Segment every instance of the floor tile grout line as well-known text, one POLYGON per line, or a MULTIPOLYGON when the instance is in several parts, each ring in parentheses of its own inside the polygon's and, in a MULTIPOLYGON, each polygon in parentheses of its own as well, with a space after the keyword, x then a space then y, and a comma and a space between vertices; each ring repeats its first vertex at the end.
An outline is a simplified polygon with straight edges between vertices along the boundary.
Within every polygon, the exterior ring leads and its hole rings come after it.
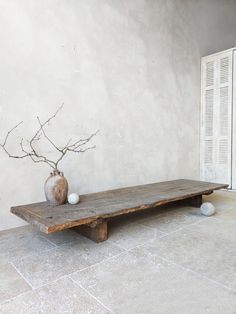
POLYGON ((114 241, 110 240, 112 239, 107 239, 106 242, 111 243, 109 244, 114 245, 121 249, 125 251, 127 251, 129 250, 124 247, 118 244, 114 241))
MULTIPOLYGON (((147 226, 139 222, 136 223, 140 225, 141 225, 145 227, 153 230, 154 232, 155 230, 155 236, 151 239, 146 242, 133 247, 132 248, 128 249, 122 246, 117 244, 117 243, 112 241, 112 239, 108 239, 109 242, 118 246, 128 252, 133 249, 144 245, 151 241, 152 241, 156 239, 160 239, 167 236, 179 231, 180 231, 189 227, 193 225, 196 225, 202 222, 202 221, 206 221, 208 219, 212 217, 205 217, 207 218, 203 218, 196 222, 189 224, 186 225, 175 230, 176 231, 170 232, 168 233, 158 229, 158 228, 153 227, 149 226, 147 226), (164 234, 156 238, 157 233, 158 232, 162 233, 164 234)), ((135 223, 137 222, 133 222, 135 223)))
POLYGON ((57 245, 48 239, 46 236, 39 234, 39 237, 45 240, 47 240, 45 241, 52 245, 54 246, 52 247, 57 247, 57 245))
POLYGON ((110 309, 101 301, 95 296, 84 287, 79 283, 76 281, 69 275, 69 278, 79 287, 84 291, 98 303, 103 307, 111 313, 114 314, 116 314, 110 309))
POLYGON ((9 298, 3 301, 2 304, 0 301, 0 306, 2 306, 7 303, 14 300, 15 299, 23 295, 25 295, 31 293, 33 293, 31 292, 35 290, 31 289, 26 291, 25 291, 16 295, 16 296, 9 298))
MULTIPOLYGON (((58 248, 60 248, 69 244, 69 245, 74 243, 82 239, 84 240, 85 239, 86 241, 94 243, 94 241, 85 236, 78 234, 78 236, 75 236, 75 239, 70 241, 59 244, 54 244, 57 246, 53 249, 58 248)), ((125 248, 121 247, 115 243, 110 241, 110 239, 107 239, 106 242, 108 242, 112 244, 117 246, 118 247, 122 249, 123 249, 125 248)))
MULTIPOLYGON (((161 231, 158 228, 150 227, 149 228, 155 231, 155 236, 145 242, 132 247, 133 248, 127 249, 125 247, 118 245, 110 239, 111 240, 106 240, 113 244, 115 244, 126 251, 127 252, 129 252, 134 249, 137 248, 141 247, 152 241, 156 240, 157 239, 161 239, 170 235, 174 233, 182 230, 193 225, 195 225, 201 223, 203 221, 205 221, 211 217, 207 217, 191 224, 186 225, 180 228, 175 230, 175 231, 168 233, 161 231), (160 232, 164 234, 162 236, 156 237, 157 232, 160 232)), ((89 266, 90 267, 94 265, 89 266)))
MULTIPOLYGON (((153 240, 157 238, 160 238, 168 234, 165 234, 167 233, 158 230, 158 229, 143 225, 140 224, 135 222, 132 222, 132 223, 140 225, 144 227, 153 231, 154 233, 154 235, 151 240, 153 240), (161 235, 157 237, 157 233, 159 232, 163 234, 164 235, 161 235)), ((109 238, 105 241, 111 243, 113 245, 115 245, 120 248, 126 251, 127 252, 136 247, 137 246, 132 246, 134 247, 128 249, 121 245, 116 243, 116 242, 109 238)), ((143 244, 147 243, 145 242, 146 243, 141 243, 143 244)), ((138 246, 140 245, 136 245, 138 246)))
MULTIPOLYGON (((153 239, 148 240, 146 243, 136 247, 129 250, 107 258, 95 264, 86 267, 80 270, 71 273, 60 277, 43 285, 36 287, 31 286, 21 273, 16 269, 14 265, 12 265, 16 270, 22 277, 32 288, 32 290, 29 290, 17 295, 17 296, 10 298, 6 300, 2 303, 0 304, 2 305, 22 295, 27 294, 35 290, 37 290, 43 287, 54 283, 64 278, 69 278, 73 281, 80 286, 71 276, 75 273, 79 273, 79 272, 98 265, 103 263, 109 260, 120 256, 128 253, 134 249, 142 246, 152 241, 153 239)), ((177 266, 185 270, 185 271, 190 272, 198 276, 218 285, 219 286, 223 287, 223 288, 231 291, 236 292, 236 289, 229 287, 202 274, 191 269, 185 267, 180 264, 177 263, 162 256, 158 255, 158 257, 165 261, 177 266)), ((86 291, 87 291, 84 287, 80 287, 82 288, 86 291)), ((95 299, 97 298, 92 295, 95 299)), ((107 309, 110 311, 112 310, 107 309)))
MULTIPOLYGON (((195 271, 185 267, 171 260, 169 260, 163 257, 158 255, 158 256, 164 260, 173 264, 180 267, 185 270, 193 273, 214 283, 228 290, 236 292, 236 289, 229 287, 204 275, 195 271)), ((161 239, 177 232, 185 229, 193 225, 197 225, 203 222, 204 221, 208 221, 208 220, 213 218, 215 220, 220 221, 218 218, 214 217, 206 217, 202 219, 201 219, 198 221, 191 224, 185 225, 185 226, 174 231, 159 237, 159 239, 161 239)), ((149 243, 154 241, 156 239, 154 238, 153 238, 143 243, 132 248, 127 250, 127 253, 137 248, 142 247, 149 243)), ((92 267, 94 265, 92 265, 88 267, 92 267)), ((155 228, 154 228, 152 229, 157 229, 155 228)))
MULTIPOLYGON (((133 247, 129 249, 127 249, 124 247, 119 245, 119 247, 127 251, 128 252, 133 249, 144 245, 156 239, 160 239, 164 237, 166 237, 176 232, 180 231, 189 227, 193 225, 196 225, 202 222, 202 221, 206 221, 208 219, 213 217, 205 217, 193 223, 185 225, 185 226, 179 228, 172 232, 167 233, 167 232, 162 231, 157 228, 149 226, 143 225, 142 223, 136 222, 139 224, 143 226, 153 230, 154 232, 155 230, 155 236, 151 239, 146 242, 133 247), (162 233, 164 234, 156 238, 157 233, 158 232, 162 233)), ((108 241, 113 244, 114 244, 118 245, 110 239, 106 241, 108 241)))
MULTIPOLYGON (((81 235, 75 235, 75 239, 65 242, 58 244, 54 243, 55 247, 56 248, 60 248, 62 246, 69 244, 71 244, 79 240, 80 239, 82 238, 79 238, 84 236, 81 235)), ((49 241, 53 243, 50 239, 49 241)), ((87 237, 86 239, 88 239, 87 237)))
POLYGON ((155 238, 153 239, 158 239, 164 237, 162 236, 167 236, 168 234, 168 233, 160 231, 161 230, 155 229, 155 238), (159 236, 158 234, 159 232, 159 236))
POLYGON ((47 286, 51 284, 53 284, 60 280, 65 278, 69 276, 70 274, 71 273, 67 274, 66 274, 59 277, 55 279, 45 283, 41 285, 35 286, 34 285, 33 290, 37 290, 47 286))
MULTIPOLYGON (((127 249, 127 253, 130 253, 135 249, 139 248, 148 244, 149 243, 153 242, 156 238, 154 238, 156 237, 152 238, 146 241, 146 242, 131 248, 128 250, 127 249)), ((160 239, 164 237, 166 236, 162 236, 160 237, 158 238, 160 239)))
MULTIPOLYGON (((195 271, 185 267, 180 264, 173 262, 175 261, 169 260, 161 256, 158 256, 164 260, 173 264, 180 267, 185 270, 193 273, 214 283, 228 290, 236 292, 236 289, 229 287, 228 286, 221 283, 199 273, 195 271)), ((158 239, 161 239, 168 236, 173 234, 177 232, 185 229, 193 225, 197 225, 202 222, 214 218, 212 219, 217 219, 218 222, 220 220, 215 217, 206 217, 194 223, 190 224, 187 225, 172 232, 159 237, 158 239)), ((156 238, 155 237, 145 242, 130 249, 126 250, 127 252, 128 253, 135 249, 142 247, 154 241, 155 241, 156 238)), ((87 268, 94 266, 92 265, 87 268)), ((157 228, 152 228, 155 229, 157 228)))
POLYGON ((205 217, 207 218, 200 219, 200 220, 190 224, 187 224, 173 231, 168 233, 158 229, 158 228, 153 227, 149 227, 153 229, 161 232, 164 233, 163 235, 158 238, 161 238, 166 237, 177 232, 188 228, 189 227, 190 227, 194 225, 196 225, 213 217, 205 217))
MULTIPOLYGON (((9 298, 3 301, 0 305, 2 305, 21 296, 26 294, 31 293, 49 285, 53 284, 60 280, 65 278, 69 278, 74 282, 75 282, 73 278, 71 278, 71 274, 72 275, 77 272, 81 271, 90 267, 93 266, 92 264, 91 266, 84 268, 80 270, 78 270, 69 274, 63 275, 56 279, 39 286, 35 286, 35 287, 30 284, 29 284, 32 289, 26 291, 16 295, 16 296, 9 298)), ((16 270, 21 277, 28 283, 28 281, 22 276, 20 272, 16 269, 16 270)), ((96 263, 95 265, 99 264, 100 263, 96 263)), ((15 268, 13 264, 12 266, 15 268)))
POLYGON ((170 232, 167 234, 162 237, 165 237, 171 235, 177 232, 182 230, 187 229, 192 226, 197 225, 203 222, 204 221, 208 220, 209 219, 211 218, 209 217, 205 218, 204 218, 196 222, 189 224, 184 225, 184 226, 177 229, 171 232, 170 232))
POLYGON ((34 289, 34 288, 31 284, 20 271, 11 261, 10 263, 11 265, 17 272, 26 282, 31 288, 33 291, 34 289))
MULTIPOLYGON (((205 218, 204 218, 194 223, 186 225, 185 226, 175 230, 175 231, 168 233, 165 234, 157 238, 155 238, 155 237, 149 240, 144 243, 138 245, 128 250, 127 251, 127 252, 131 251, 136 248, 138 248, 144 246, 150 242, 152 242, 157 239, 157 240, 160 239, 167 237, 180 231, 184 230, 193 225, 197 225, 203 221, 205 221, 209 219, 212 219, 212 217, 207 217, 205 218)), ((159 231, 158 228, 157 230, 159 231)), ((153 229, 155 229, 154 227, 153 229)))
POLYGON ((179 267, 188 272, 190 272, 198 276, 218 285, 218 286, 222 286, 221 287, 231 291, 236 292, 236 289, 230 287, 221 283, 206 276, 198 272, 184 266, 180 264, 175 262, 172 260, 166 258, 160 255, 157 256, 162 259, 164 259, 163 260, 172 264, 179 267))
POLYGON ((25 255, 24 255, 20 257, 13 258, 12 260, 9 260, 9 263, 13 263, 17 261, 21 261, 23 259, 31 257, 35 255, 36 254, 46 253, 56 249, 56 247, 53 247, 48 249, 37 251, 39 252, 35 252, 25 255))
POLYGON ((41 286, 35 287, 32 286, 32 289, 26 291, 15 296, 5 300, 2 304, 0 302, 0 305, 2 305, 12 300, 16 299, 16 298, 26 294, 31 293, 34 291, 36 291, 41 288, 48 285, 53 284, 58 281, 64 278, 69 277, 69 275, 64 275, 60 277, 41 286))
POLYGON ((211 217, 211 219, 216 220, 214 221, 220 222, 223 220, 221 218, 223 217, 217 217, 219 216, 215 217, 211 217))
MULTIPOLYGON (((83 271, 89 268, 100 264, 103 263, 103 262, 111 259, 121 255, 125 253, 127 253, 127 251, 123 251, 125 252, 119 252, 121 253, 108 257, 101 261, 91 265, 85 267, 75 271, 72 271, 72 272, 59 277, 60 278, 57 278, 41 285, 35 286, 34 287, 31 283, 30 286, 33 289, 30 291, 39 289, 48 285, 54 283, 63 278, 69 277, 70 276, 78 272, 83 271)), ((29 282, 23 277, 23 276, 17 268, 16 266, 12 265, 18 272, 27 283, 29 282)))
POLYGON ((109 257, 104 259, 101 261, 91 265, 89 265, 79 270, 77 270, 73 272, 68 274, 68 276, 72 276, 74 274, 84 271, 88 269, 104 263, 105 262, 110 260, 114 258, 116 258, 124 254, 128 253, 127 249, 126 251, 122 252, 120 252, 120 253, 109 257))
MULTIPOLYGON (((56 244, 54 244, 54 246, 50 248, 46 249, 39 250, 38 252, 34 252, 26 255, 24 255, 20 257, 15 258, 9 261, 10 262, 20 261, 20 260, 31 257, 36 254, 46 253, 52 251, 52 250, 56 250, 63 246, 77 242, 80 238, 81 237, 76 237, 75 239, 68 242, 63 243, 58 245, 56 244)), ((85 239, 89 240, 88 238, 85 239)))
MULTIPOLYGON (((18 266, 14 265, 14 261, 18 261, 25 258, 32 256, 32 255, 23 256, 23 257, 14 260, 9 262, 23 279, 24 279, 29 286, 34 290, 38 289, 51 283, 55 282, 60 279, 67 276, 72 275, 72 274, 86 269, 93 266, 101 263, 106 260, 108 260, 115 257, 125 253, 127 252, 127 249, 124 248, 114 243, 111 243, 109 240, 109 243, 118 247, 123 250, 123 251, 119 253, 112 256, 110 256, 99 262, 92 265, 87 266, 79 270, 74 271, 65 275, 61 276, 58 278, 42 285, 37 286, 33 286, 24 276, 17 267, 18 266)), ((59 249, 59 245, 58 247, 54 247, 47 250, 45 251, 57 250, 59 249)), ((70 243, 76 242, 78 239, 78 238, 74 241, 70 241, 70 243)), ((69 243, 64 243, 65 245, 69 243)), ((44 250, 43 252, 45 252, 44 250)), ((40 253, 42 253, 41 251, 40 253)))
MULTIPOLYGON (((201 278, 203 278, 208 281, 213 283, 227 290, 231 291, 236 292, 236 289, 229 287, 228 286, 221 283, 206 276, 189 268, 187 268, 171 260, 167 259, 162 256, 158 255, 158 257, 159 257, 167 262, 168 262, 181 268, 188 272, 190 272, 196 275, 201 278)), ((79 272, 88 269, 103 263, 104 262, 115 257, 117 257, 123 254, 131 252, 134 249, 144 246, 148 243, 156 239, 154 237, 143 244, 139 245, 117 255, 104 260, 96 264, 88 266, 88 267, 82 270, 76 271, 79 272)), ((203 219, 192 224, 190 225, 194 225, 203 222, 201 221, 205 221, 211 218, 212 217, 208 217, 204 219, 203 219)), ((187 226, 174 231, 176 232, 186 228, 187 226)), ((159 238, 162 238, 169 235, 169 234, 165 235, 159 238)), ((68 276, 71 278, 71 275, 68 276)), ((171 234, 175 232, 170 233, 171 234)))
MULTIPOLYGON (((197 275, 202 278, 204 278, 220 286, 226 288, 224 289, 230 290, 236 292, 236 289, 229 287, 223 284, 208 277, 204 275, 189 268, 187 268, 171 260, 167 259, 162 256, 159 255, 157 256, 164 260, 168 262, 173 264, 174 265, 178 266, 185 270, 193 273, 197 275)), ((133 252, 132 251, 132 250, 143 247, 144 246, 149 243, 154 242, 152 241, 156 239, 151 239, 146 242, 137 246, 134 247, 128 250, 127 249, 127 253, 133 252)), ((166 236, 163 236, 159 238, 162 238, 166 236)), ((87 268, 94 266, 92 265, 87 268)))
POLYGON ((158 232, 163 233, 165 235, 169 234, 168 233, 160 230, 159 229, 154 227, 148 226, 140 222, 137 222, 137 224, 142 226, 143 227, 147 229, 154 230, 158 232))
MULTIPOLYGON (((79 237, 82 237, 84 241, 85 238, 86 241, 94 243, 94 241, 82 235, 78 235, 80 236, 78 237, 74 240, 67 242, 61 244, 56 247, 58 249, 63 246, 65 246, 69 244, 72 244, 82 239, 79 237)), ((114 246, 118 246, 116 247, 123 250, 127 250, 125 248, 112 241, 109 239, 107 239, 106 242, 107 242, 114 246)))

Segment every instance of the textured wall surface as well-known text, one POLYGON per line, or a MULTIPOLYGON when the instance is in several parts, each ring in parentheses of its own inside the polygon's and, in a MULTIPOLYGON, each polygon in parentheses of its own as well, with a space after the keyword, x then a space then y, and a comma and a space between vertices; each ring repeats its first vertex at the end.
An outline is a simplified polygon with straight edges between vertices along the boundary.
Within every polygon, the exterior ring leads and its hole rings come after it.
MULTIPOLYGON (((199 130, 200 56, 232 47, 236 42, 236 1, 191 0, 85 0, 0 0, 0 140, 3 140, 5 132, 22 119, 26 123, 15 132, 9 143, 9 150, 19 152, 18 144, 22 136, 27 138, 33 135, 36 125, 35 118, 38 114, 44 120, 64 102, 64 108, 50 126, 50 134, 58 144, 64 144, 67 139, 86 136, 97 129, 101 130, 94 141, 98 148, 79 156, 71 155, 62 163, 61 167, 69 181, 71 191, 88 192, 178 178, 199 178, 199 130)), ((12 160, 0 150, 0 230, 20 225, 25 223, 9 213, 9 206, 44 200, 43 185, 51 169, 44 165, 34 164, 29 160, 12 160)), ((53 153, 52 149, 46 146, 46 152, 50 157, 53 153)), ((40 145, 38 150, 43 151, 44 146, 40 145)))

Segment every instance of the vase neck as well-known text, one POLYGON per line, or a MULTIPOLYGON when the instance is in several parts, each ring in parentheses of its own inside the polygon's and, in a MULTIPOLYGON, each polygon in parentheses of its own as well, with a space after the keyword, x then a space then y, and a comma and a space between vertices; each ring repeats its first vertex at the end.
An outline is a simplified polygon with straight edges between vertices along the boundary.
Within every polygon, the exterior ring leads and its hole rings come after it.
POLYGON ((54 169, 52 173, 51 171, 51 176, 56 176, 57 175, 64 176, 63 172, 59 171, 58 169, 54 169))

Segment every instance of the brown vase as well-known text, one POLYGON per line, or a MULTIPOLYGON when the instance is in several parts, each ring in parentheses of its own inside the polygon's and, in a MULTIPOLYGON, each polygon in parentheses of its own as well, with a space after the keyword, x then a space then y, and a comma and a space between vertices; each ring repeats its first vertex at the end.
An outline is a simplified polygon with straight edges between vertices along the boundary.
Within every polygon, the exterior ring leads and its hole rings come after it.
POLYGON ((58 205, 65 204, 67 201, 68 187, 68 183, 62 172, 57 171, 59 170, 54 170, 50 175, 46 181, 44 187, 45 194, 47 201, 54 205, 58 205))

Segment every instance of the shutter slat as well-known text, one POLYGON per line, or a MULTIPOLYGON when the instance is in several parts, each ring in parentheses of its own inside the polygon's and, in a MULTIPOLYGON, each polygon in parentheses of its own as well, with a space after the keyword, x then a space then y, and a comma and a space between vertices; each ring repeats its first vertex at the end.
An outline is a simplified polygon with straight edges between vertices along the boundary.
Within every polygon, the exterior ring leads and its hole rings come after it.
POLYGON ((202 58, 201 77, 202 77, 201 88, 201 143, 200 148, 201 152, 200 156, 201 166, 201 180, 231 184, 232 171, 231 166, 231 153, 232 149, 231 144, 232 118, 232 50, 218 54, 209 56, 202 58))
POLYGON ((220 60, 220 82, 221 84, 228 83, 229 81, 229 57, 225 57, 220 60))
POLYGON ((219 155, 218 154, 219 159, 218 160, 219 164, 223 164, 223 165, 227 164, 228 158, 229 157, 228 154, 228 140, 226 139, 220 139, 219 142, 219 147, 218 151, 219 155))
POLYGON ((205 136, 212 136, 213 134, 213 110, 214 92, 212 88, 211 90, 207 90, 205 96, 205 136))
POLYGON ((205 147, 204 162, 206 164, 212 164, 213 162, 213 140, 205 140, 205 144, 204 142, 205 147))
POLYGON ((228 101, 229 103, 228 95, 229 87, 227 86, 225 87, 221 87, 220 90, 220 135, 223 136, 227 136, 228 132, 228 129, 230 125, 229 117, 230 118, 229 114, 229 110, 228 101))
POLYGON ((214 61, 211 61, 207 63, 206 66, 206 87, 212 86, 214 83, 214 61))

